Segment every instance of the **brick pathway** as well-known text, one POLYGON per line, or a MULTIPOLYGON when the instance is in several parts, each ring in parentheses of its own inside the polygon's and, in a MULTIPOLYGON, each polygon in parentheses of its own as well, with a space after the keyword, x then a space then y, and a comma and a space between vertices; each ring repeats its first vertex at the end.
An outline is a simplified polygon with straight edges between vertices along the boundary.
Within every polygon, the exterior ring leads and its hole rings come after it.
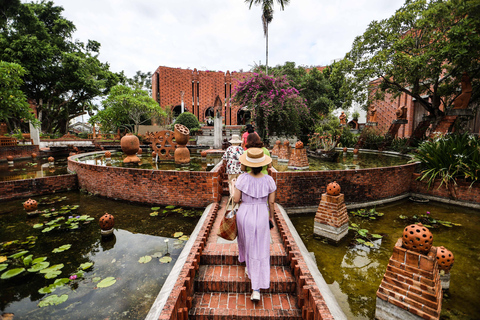
POLYGON ((227 241, 217 237, 217 230, 224 215, 227 198, 223 197, 218 213, 200 259, 200 264, 197 276, 195 277, 193 302, 192 307, 189 311, 189 319, 302 319, 302 311, 298 306, 296 294, 296 281, 292 274, 278 228, 275 226, 271 231, 271 282, 270 289, 261 291, 261 300, 255 304, 250 300, 251 290, 250 280, 245 275, 245 265, 238 262, 238 249, 236 241, 227 241))

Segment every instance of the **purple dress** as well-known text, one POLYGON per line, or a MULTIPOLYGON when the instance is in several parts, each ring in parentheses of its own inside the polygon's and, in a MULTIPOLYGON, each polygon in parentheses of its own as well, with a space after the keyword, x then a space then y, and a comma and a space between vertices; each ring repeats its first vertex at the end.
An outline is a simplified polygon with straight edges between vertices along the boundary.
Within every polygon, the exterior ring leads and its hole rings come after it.
POLYGON ((242 201, 236 214, 238 234, 237 239, 239 254, 239 262, 245 262, 252 285, 252 290, 268 289, 270 285, 270 233, 269 224, 268 195, 276 190, 276 184, 272 177, 268 175, 258 178, 253 177, 247 173, 239 175, 236 186, 242 193, 242 201))

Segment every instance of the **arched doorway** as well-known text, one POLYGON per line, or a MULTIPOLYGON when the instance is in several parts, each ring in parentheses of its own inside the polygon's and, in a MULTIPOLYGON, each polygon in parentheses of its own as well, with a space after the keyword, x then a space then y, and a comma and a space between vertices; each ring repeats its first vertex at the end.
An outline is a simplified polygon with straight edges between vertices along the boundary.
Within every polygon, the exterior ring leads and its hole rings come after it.
POLYGON ((205 122, 207 125, 208 126, 213 126, 214 122, 213 120, 214 116, 214 108, 212 107, 210 107, 205 110, 205 114, 204 116, 205 122))
POLYGON ((176 118, 181 114, 181 105, 178 105, 172 108, 173 117, 176 118))
POLYGON ((237 124, 240 125, 244 125, 250 122, 251 118, 251 112, 244 107, 237 112, 237 124))

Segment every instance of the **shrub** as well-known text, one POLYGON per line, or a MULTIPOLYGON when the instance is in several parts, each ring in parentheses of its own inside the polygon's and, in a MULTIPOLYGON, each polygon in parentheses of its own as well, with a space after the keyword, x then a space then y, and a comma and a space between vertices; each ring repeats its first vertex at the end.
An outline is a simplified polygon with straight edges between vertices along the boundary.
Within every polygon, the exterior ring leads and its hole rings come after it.
POLYGON ((175 124, 181 124, 186 126, 189 130, 196 131, 195 129, 199 129, 200 128, 200 124, 198 120, 195 115, 189 112, 185 112, 181 114, 176 118, 175 124))
POLYGON ((380 147, 384 140, 384 136, 378 134, 375 130, 376 129, 366 128, 366 132, 365 132, 361 134, 365 137, 365 141, 362 148, 376 150, 380 147))
POLYGON ((339 142, 342 147, 346 147, 349 148, 354 147, 358 140, 357 136, 350 131, 350 130, 346 128, 341 133, 339 142))

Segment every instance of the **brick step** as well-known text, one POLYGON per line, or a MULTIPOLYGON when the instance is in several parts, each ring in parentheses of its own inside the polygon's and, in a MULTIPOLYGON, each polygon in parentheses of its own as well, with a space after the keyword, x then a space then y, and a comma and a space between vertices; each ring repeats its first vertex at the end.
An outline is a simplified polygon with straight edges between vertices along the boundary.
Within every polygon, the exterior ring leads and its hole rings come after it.
MULTIPOLYGON (((229 250, 210 251, 207 249, 201 254, 200 265, 239 265, 243 264, 238 261, 238 251, 234 250, 227 251, 229 250)), ((273 266, 288 266, 289 264, 287 258, 286 252, 279 252, 271 251, 270 258, 270 264, 273 266)))
POLYGON ((210 293, 195 293, 192 307, 189 311, 189 319, 210 319, 214 320, 227 319, 264 319, 289 320, 302 319, 302 313, 297 304, 297 298, 291 294, 283 293, 273 294, 275 293, 262 293, 260 301, 253 303, 250 299, 251 293, 233 293, 214 292, 210 293))
MULTIPOLYGON (((245 274, 245 266, 229 265, 203 265, 199 267, 198 275, 195 279, 195 292, 220 292, 243 293, 247 293, 251 292, 251 282, 245 274)), ((271 266, 270 277, 270 288, 263 292, 278 293, 294 293, 296 288, 296 282, 291 272, 289 267, 279 266, 271 266)))

